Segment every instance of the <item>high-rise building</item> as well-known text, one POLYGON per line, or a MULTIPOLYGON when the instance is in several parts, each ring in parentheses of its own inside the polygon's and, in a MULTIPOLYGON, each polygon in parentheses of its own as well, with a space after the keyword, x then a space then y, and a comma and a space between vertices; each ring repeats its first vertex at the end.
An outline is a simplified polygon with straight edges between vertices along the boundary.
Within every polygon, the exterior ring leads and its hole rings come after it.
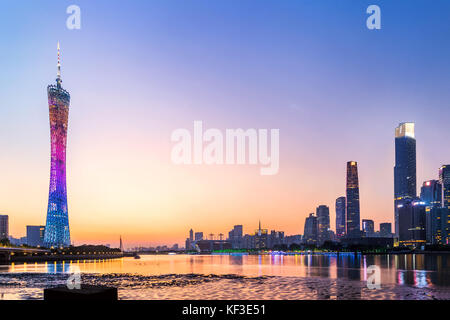
POLYGON ((424 182, 421 188, 420 199, 425 202, 427 206, 434 207, 441 207, 442 205, 442 187, 441 183, 437 180, 430 180, 424 182))
POLYGON ((353 161, 349 161, 347 164, 346 194, 346 216, 347 228, 346 232, 348 236, 360 236, 360 209, 359 188, 358 173, 357 166, 357 162, 353 161))
POLYGON ((374 225, 374 221, 372 220, 367 219, 363 219, 362 222, 362 231, 367 235, 373 235, 375 231, 374 225))
POLYGON ((285 239, 284 232, 282 231, 271 230, 270 234, 268 236, 268 248, 274 248, 274 247, 283 245, 285 243, 285 239))
MULTIPOLYGON (((428 244, 446 244, 448 236, 448 221, 449 216, 448 214, 449 210, 443 207, 443 186, 440 180, 430 180, 424 182, 421 188, 420 199, 425 203, 426 209, 426 239, 428 244)), ((444 183, 445 170, 440 169, 440 178, 444 183)))
POLYGON ((50 176, 49 197, 44 240, 46 246, 51 247, 69 246, 71 244, 68 215, 66 176, 66 152, 68 121, 70 100, 70 93, 62 88, 59 42, 58 44, 58 70, 57 74, 56 85, 50 85, 47 87, 49 110, 50 129, 51 141, 51 165, 50 176))
POLYGON ((258 249, 263 249, 267 248, 268 242, 268 230, 266 229, 262 229, 261 227, 261 223, 259 220, 259 226, 258 230, 255 231, 255 248, 258 249))
POLYGON ((442 186, 442 207, 449 209, 450 209, 450 165, 443 165, 439 170, 439 179, 442 186))
POLYGON ((318 228, 317 217, 312 213, 306 218, 304 228, 304 239, 303 237, 304 242, 308 243, 309 244, 316 244, 318 240, 318 228))
POLYGON ((411 246, 417 247, 426 244, 426 203, 417 198, 412 200, 406 199, 401 202, 398 206, 399 238, 400 245, 411 246))
POLYGON ((36 247, 39 246, 43 246, 44 244, 45 226, 28 226, 26 227, 27 235, 27 245, 36 247))
POLYGON ((0 240, 7 239, 9 239, 9 219, 8 215, 0 215, 0 240))
POLYGON ((195 232, 195 239, 193 240, 198 241, 203 240, 203 232, 195 232))
POLYGON ((336 199, 335 207, 336 209, 336 235, 339 239, 345 235, 346 225, 346 198, 344 197, 340 197, 336 199))
POLYGON ((193 229, 190 229, 189 234, 189 238, 192 243, 194 240, 194 233, 193 229))
POLYGON ((426 237, 427 243, 432 244, 449 244, 449 232, 448 228, 449 224, 449 214, 450 210, 446 208, 438 207, 434 207, 426 206, 426 237))
POLYGON ((233 229, 229 232, 229 236, 228 238, 232 245, 233 250, 234 249, 238 249, 242 247, 243 227, 242 225, 235 225, 233 229))
POLYGON ((318 242, 321 244, 326 241, 329 240, 330 220, 329 207, 325 205, 321 205, 316 208, 316 212, 318 229, 318 242))
POLYGON ((394 179, 394 186, 395 230, 396 236, 399 236, 399 220, 398 208, 402 201, 406 199, 413 199, 417 196, 416 183, 416 149, 415 128, 415 124, 410 122, 400 123, 398 127, 395 130, 395 156, 394 179))
POLYGON ((380 236, 385 237, 391 237, 392 235, 392 224, 390 223, 380 223, 380 236))

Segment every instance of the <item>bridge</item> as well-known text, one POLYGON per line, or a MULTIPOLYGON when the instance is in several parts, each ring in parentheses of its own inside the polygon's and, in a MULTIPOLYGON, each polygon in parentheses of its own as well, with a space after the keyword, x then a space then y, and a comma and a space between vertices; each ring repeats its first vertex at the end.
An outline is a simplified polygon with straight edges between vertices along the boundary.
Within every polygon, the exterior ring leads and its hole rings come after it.
POLYGON ((23 247, 0 247, 0 262, 9 262, 10 260, 11 255, 17 253, 50 253, 50 250, 44 249, 29 248, 23 247))

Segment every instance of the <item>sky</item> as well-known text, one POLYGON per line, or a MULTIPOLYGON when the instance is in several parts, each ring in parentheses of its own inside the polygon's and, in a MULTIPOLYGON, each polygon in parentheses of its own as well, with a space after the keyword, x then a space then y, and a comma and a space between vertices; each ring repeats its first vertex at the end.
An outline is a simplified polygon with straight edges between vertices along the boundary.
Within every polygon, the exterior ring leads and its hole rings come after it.
POLYGON ((10 235, 25 236, 25 225, 45 225, 50 169, 50 140, 46 86, 56 81, 56 43, 61 43, 63 87, 71 93, 68 137, 67 174, 69 217, 72 241, 76 244, 105 242, 116 246, 121 234, 126 246, 183 243, 190 228, 209 234, 227 233, 235 224, 243 224, 245 233, 252 233, 261 221, 264 228, 284 231, 288 234, 302 234, 305 218, 319 205, 329 205, 331 215, 331 229, 335 229, 335 198, 345 195, 346 161, 358 161, 360 183, 361 219, 374 219, 377 230, 380 222, 393 222, 394 128, 402 121, 416 122, 418 190, 424 180, 437 178, 439 166, 450 163, 450 132, 448 128, 450 92, 450 1, 443 1, 258 0, 180 0, 124 1, 112 0, 30 1, 20 0, 3 2, 0 18, 0 213, 10 216, 10 235), (192 131, 194 120, 201 120, 205 129, 263 128, 280 130, 280 169, 277 175, 262 176, 255 165, 174 165, 171 160, 171 133, 180 127, 192 131), (381 30, 370 30, 366 27, 367 7, 373 3, 381 7, 381 30), (68 30, 66 8, 74 3, 81 8, 81 30, 68 30))

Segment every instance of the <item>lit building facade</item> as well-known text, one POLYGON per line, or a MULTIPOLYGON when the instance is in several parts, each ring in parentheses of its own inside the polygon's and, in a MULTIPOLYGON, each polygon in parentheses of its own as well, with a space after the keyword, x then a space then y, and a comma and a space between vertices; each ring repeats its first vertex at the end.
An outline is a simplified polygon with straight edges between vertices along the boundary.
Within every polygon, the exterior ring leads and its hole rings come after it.
POLYGON ((439 170, 439 179, 442 186, 442 206, 445 208, 450 209, 450 165, 443 165, 439 170))
POLYGON ((240 249, 242 246, 243 230, 243 226, 241 225, 235 225, 233 229, 229 232, 229 234, 228 238, 232 245, 232 248, 235 249, 240 249))
POLYGON ((48 95, 49 112, 51 143, 51 164, 49 194, 48 208, 44 239, 45 246, 50 247, 66 247, 71 245, 68 214, 66 178, 66 152, 70 94, 62 88, 61 83, 59 44, 58 45, 58 72, 56 81, 56 85, 49 85, 47 89, 48 95))
POLYGON ((255 236, 254 234, 255 240, 255 248, 258 249, 264 249, 268 247, 268 230, 266 229, 262 229, 261 226, 261 222, 259 222, 259 226, 258 230, 255 231, 255 236))
POLYGON ((329 207, 325 205, 321 205, 316 208, 317 223, 318 231, 318 240, 319 244, 324 244, 322 243, 328 240, 329 240, 330 220, 329 207))
POLYGON ((362 231, 367 235, 373 235, 375 231, 374 225, 374 221, 372 220, 367 219, 363 219, 362 222, 362 231))
POLYGON ((312 213, 306 218, 304 228, 304 236, 303 241, 308 244, 316 244, 318 240, 318 226, 317 217, 312 213))
POLYGON ((411 200, 405 200, 398 205, 399 225, 399 245, 408 246, 418 247, 424 245, 426 242, 426 211, 427 207, 425 203, 419 199, 415 199, 411 200))
POLYGON ((357 166, 357 162, 353 161, 349 161, 347 164, 346 194, 346 219, 347 227, 346 234, 349 236, 360 236, 360 209, 359 186, 358 171, 357 166))
POLYGON ((420 199, 425 202, 427 206, 434 207, 441 207, 442 205, 442 184, 437 180, 430 180, 424 182, 421 188, 420 199))
POLYGON ((440 207, 432 207, 426 206, 426 237, 427 243, 432 244, 441 244, 439 245, 449 244, 449 232, 448 228, 449 224, 448 222, 449 216, 449 209, 440 207))
POLYGON ((0 240, 7 239, 9 239, 9 219, 8 215, 0 215, 0 240))
POLYGON ((415 124, 410 122, 400 124, 395 130, 395 156, 394 179, 394 201, 395 233, 397 237, 399 234, 399 214, 398 209, 403 200, 416 198, 417 194, 416 179, 416 149, 415 128, 415 124))
POLYGON ((28 226, 26 227, 27 235, 26 234, 27 241, 27 245, 36 247, 45 245, 44 244, 45 226, 28 226))
POLYGON ((198 241, 203 240, 203 232, 195 232, 195 236, 194 234, 195 238, 194 241, 198 241))
POLYGON ((385 237, 391 237, 392 235, 392 224, 390 223, 380 223, 380 236, 385 237))
MULTIPOLYGON (((426 239, 428 244, 446 244, 448 240, 448 209, 443 207, 443 190, 441 180, 430 180, 424 182, 421 188, 420 199, 426 204, 426 239)), ((440 171, 440 176, 443 176, 442 167, 440 171)))
POLYGON ((336 235, 339 239, 345 235, 346 225, 346 198, 344 197, 340 197, 338 198, 337 198, 335 203, 336 219, 336 235))
POLYGON ((285 244, 285 236, 283 231, 281 231, 271 230, 270 234, 268 236, 268 242, 267 246, 271 249, 278 246, 283 246, 281 245, 285 244))

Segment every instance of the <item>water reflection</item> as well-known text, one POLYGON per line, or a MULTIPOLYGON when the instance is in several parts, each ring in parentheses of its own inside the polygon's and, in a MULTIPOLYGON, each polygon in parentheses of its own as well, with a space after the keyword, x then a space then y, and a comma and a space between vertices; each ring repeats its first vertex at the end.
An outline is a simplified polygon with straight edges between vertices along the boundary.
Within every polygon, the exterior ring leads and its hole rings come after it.
MULTIPOLYGON (((302 277, 318 277, 334 279, 339 282, 335 291, 321 290, 319 299, 328 296, 339 298, 341 295, 340 290, 345 290, 344 285, 340 286, 341 279, 362 282, 367 280, 367 268, 372 265, 378 266, 381 270, 381 285, 388 284, 408 285, 420 288, 439 286, 450 286, 450 256, 445 254, 385 255, 362 255, 351 253, 339 254, 259 255, 236 254, 230 255, 142 255, 142 259, 138 260, 131 258, 37 263, 23 264, 15 264, 0 266, 0 272, 17 273, 44 273, 53 274, 73 272, 75 265, 82 273, 126 273, 146 275, 181 274, 234 274, 246 276, 279 276, 302 277)), ((361 290, 352 293, 357 300, 361 295, 361 290)))

